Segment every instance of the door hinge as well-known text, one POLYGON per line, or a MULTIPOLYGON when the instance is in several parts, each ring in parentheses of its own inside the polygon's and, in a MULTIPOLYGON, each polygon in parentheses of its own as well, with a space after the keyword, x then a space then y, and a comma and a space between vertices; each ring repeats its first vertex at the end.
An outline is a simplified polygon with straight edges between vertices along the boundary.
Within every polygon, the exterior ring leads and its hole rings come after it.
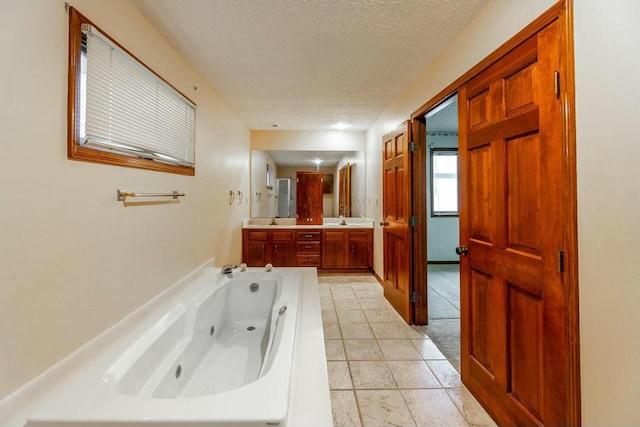
POLYGON ((564 250, 560 249, 558 251, 558 271, 559 273, 563 273, 565 268, 565 255, 564 250))
POLYGON ((412 141, 408 143, 408 148, 410 152, 416 152, 418 147, 416 142, 412 141))
POLYGON ((560 75, 559 71, 554 71, 554 94, 557 96, 555 97, 559 97, 560 93, 560 75))
POLYGON ((418 220, 416 216, 411 216, 409 219, 409 225, 412 227, 416 227, 418 224, 418 220))
POLYGON ((419 294, 417 292, 413 291, 411 291, 409 297, 409 301, 413 303, 418 302, 419 298, 419 294))

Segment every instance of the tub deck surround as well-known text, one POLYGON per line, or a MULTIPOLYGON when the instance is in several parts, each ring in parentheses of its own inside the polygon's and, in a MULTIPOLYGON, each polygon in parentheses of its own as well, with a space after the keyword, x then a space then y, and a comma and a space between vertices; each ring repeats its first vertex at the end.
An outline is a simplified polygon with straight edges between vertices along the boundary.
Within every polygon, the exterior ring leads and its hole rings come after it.
POLYGON ((341 225, 342 218, 324 218, 322 225, 296 225, 296 218, 276 218, 276 225, 271 225, 272 218, 247 218, 242 221, 242 228, 245 229, 306 229, 332 229, 336 228, 343 229, 350 229, 354 228, 359 229, 373 229, 373 220, 368 218, 353 217, 345 218, 346 225, 341 225))
POLYGON ((218 269, 207 269, 172 302, 163 313, 117 342, 103 355, 48 399, 29 419, 26 426, 131 426, 135 425, 173 427, 191 425, 275 426, 298 425, 331 426, 331 413, 326 366, 324 355, 323 335, 315 269, 275 269, 271 274, 257 269, 235 273, 233 279, 221 276, 218 269), (265 298, 256 304, 247 302, 261 292, 265 298), (255 293, 250 290, 250 283, 258 283, 260 289, 255 293))

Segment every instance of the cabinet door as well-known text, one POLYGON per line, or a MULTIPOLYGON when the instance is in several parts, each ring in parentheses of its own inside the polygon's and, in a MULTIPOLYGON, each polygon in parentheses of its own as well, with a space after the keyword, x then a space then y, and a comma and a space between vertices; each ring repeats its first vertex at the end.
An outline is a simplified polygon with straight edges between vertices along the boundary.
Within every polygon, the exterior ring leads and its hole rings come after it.
POLYGON ((270 232, 270 261, 273 265, 282 267, 287 266, 296 266, 296 250, 294 236, 294 232, 285 230, 275 230, 270 232))
POLYGON ((294 242, 276 241, 271 243, 271 263, 275 266, 283 267, 296 265, 296 250, 294 242))
POLYGON ((353 268, 371 268, 371 233, 368 231, 349 231, 348 252, 348 267, 353 268))
POLYGON ((346 235, 345 231, 331 230, 324 230, 323 253, 323 268, 346 268, 346 255, 345 251, 346 241, 346 235))
POLYGON ((245 242, 245 252, 244 261, 247 265, 251 267, 258 266, 263 266, 267 264, 267 241, 261 241, 249 240, 245 242))
POLYGON ((296 224, 303 225, 318 225, 323 223, 323 176, 322 172, 296 172, 296 224))

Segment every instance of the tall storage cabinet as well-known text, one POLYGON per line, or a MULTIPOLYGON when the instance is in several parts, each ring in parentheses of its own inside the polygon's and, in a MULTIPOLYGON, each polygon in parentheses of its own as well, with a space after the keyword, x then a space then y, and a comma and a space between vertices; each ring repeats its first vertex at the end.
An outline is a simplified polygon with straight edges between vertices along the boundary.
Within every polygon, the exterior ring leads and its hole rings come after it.
POLYGON ((301 225, 323 225, 323 172, 296 172, 296 224, 301 225))

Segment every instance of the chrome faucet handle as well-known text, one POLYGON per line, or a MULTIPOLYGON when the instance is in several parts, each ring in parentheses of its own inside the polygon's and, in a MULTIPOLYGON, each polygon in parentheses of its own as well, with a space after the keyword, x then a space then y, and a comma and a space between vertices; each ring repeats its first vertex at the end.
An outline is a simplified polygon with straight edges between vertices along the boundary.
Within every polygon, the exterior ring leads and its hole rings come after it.
POLYGON ((265 266, 265 271, 267 272, 271 272, 273 269, 273 265, 271 263, 267 263, 265 266))
POLYGON ((241 272, 243 272, 247 271, 247 264, 245 263, 241 263, 239 266, 241 272))

